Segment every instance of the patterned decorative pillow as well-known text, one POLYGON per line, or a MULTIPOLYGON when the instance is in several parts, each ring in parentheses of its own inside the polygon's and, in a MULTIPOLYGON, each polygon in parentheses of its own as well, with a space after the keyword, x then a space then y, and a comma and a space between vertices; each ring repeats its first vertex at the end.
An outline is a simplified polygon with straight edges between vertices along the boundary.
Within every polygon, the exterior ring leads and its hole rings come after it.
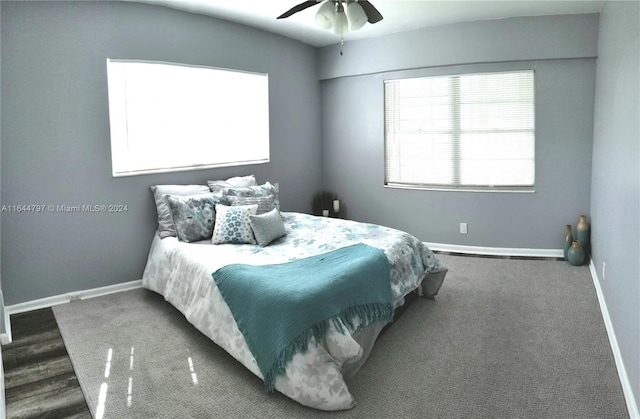
POLYGON ((278 210, 274 208, 274 209, 264 214, 258 215, 251 215, 250 220, 252 229, 257 242, 261 247, 265 247, 273 241, 287 234, 280 214, 278 210))
POLYGON ((150 187, 153 194, 157 210, 158 222, 158 231, 161 238, 170 237, 174 237, 177 235, 172 216, 171 211, 165 199, 165 195, 175 195, 186 196, 199 194, 210 193, 208 186, 204 185, 154 185, 150 187))
POLYGON ((227 188, 241 188, 255 186, 257 185, 257 183, 254 175, 249 175, 247 176, 237 177, 233 177, 226 180, 221 180, 207 181, 208 186, 212 192, 220 191, 227 188))
POLYGON ((224 189, 224 194, 227 198, 232 196, 241 197, 252 197, 267 196, 271 195, 275 196, 274 205, 276 209, 280 210, 280 205, 278 196, 278 192, 275 187, 275 186, 268 182, 262 185, 258 185, 244 188, 230 188, 224 189))
POLYGON ((221 196, 210 193, 198 195, 188 196, 165 195, 166 199, 172 214, 173 221, 179 241, 192 242, 200 240, 211 239, 215 220, 215 205, 221 202, 221 196))
POLYGON ((216 213, 215 224, 212 237, 212 244, 219 244, 227 243, 238 244, 256 244, 255 238, 250 223, 250 216, 255 215, 258 207, 258 204, 243 206, 228 206, 217 204, 215 208, 216 213))
POLYGON ((258 204, 257 215, 266 213, 270 211, 275 208, 275 195, 268 195, 266 196, 247 197, 239 196, 227 196, 226 199, 231 206, 246 205, 258 204))

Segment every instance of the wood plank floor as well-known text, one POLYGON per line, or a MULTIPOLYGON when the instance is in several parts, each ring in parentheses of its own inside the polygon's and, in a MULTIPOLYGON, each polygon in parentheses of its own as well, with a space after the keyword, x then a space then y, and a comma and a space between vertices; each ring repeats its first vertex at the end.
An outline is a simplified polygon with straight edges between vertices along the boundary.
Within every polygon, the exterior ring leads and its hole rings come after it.
POLYGON ((7 419, 40 418, 92 418, 64 344, 51 307, 19 314, 11 315, 12 343, 4 346, 2 350, 2 357, 5 374, 5 394, 7 419))

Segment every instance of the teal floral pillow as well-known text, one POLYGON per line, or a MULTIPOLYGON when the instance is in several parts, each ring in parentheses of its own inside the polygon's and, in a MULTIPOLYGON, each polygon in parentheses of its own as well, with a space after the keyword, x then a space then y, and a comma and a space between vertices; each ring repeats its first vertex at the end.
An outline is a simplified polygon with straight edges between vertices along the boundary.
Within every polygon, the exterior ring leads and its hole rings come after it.
POLYGON ((187 196, 210 193, 208 186, 202 185, 154 185, 150 187, 152 191, 156 205, 158 221, 158 231, 160 238, 173 237, 177 235, 173 221, 171 211, 165 198, 166 195, 187 196))
POLYGON ((208 239, 212 237, 215 218, 215 205, 221 202, 221 195, 209 194, 202 194, 189 196, 166 195, 165 198, 171 212, 178 239, 187 242, 191 242, 208 239))
POLYGON ((216 212, 215 225, 212 237, 212 244, 219 244, 227 243, 236 244, 257 244, 251 227, 250 216, 256 215, 258 204, 242 206, 227 206, 218 204, 214 207, 216 212))

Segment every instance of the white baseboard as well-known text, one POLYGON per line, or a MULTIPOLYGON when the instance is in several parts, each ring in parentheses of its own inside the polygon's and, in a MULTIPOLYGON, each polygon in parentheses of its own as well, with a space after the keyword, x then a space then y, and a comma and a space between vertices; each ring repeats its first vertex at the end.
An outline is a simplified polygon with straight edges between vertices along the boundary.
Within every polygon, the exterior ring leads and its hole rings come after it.
POLYGON ((4 299, 2 291, 0 289, 0 307, 2 311, 2 318, 4 322, 4 332, 0 334, 0 345, 2 345, 10 343, 12 339, 11 334, 9 318, 9 313, 8 313, 4 304, 4 299))
POLYGON ((625 398, 628 411, 631 419, 640 419, 640 413, 626 370, 620 350, 604 296, 593 260, 589 262, 589 268, 594 285, 601 310, 612 351, 625 398))
POLYGON ((431 250, 438 251, 482 255, 505 256, 546 257, 564 257, 563 249, 540 249, 518 248, 503 248, 489 247, 471 246, 424 242, 431 250))
POLYGON ((11 343, 12 339, 10 321, 9 314, 6 308, 7 307, 3 307, 4 313, 2 314, 4 314, 3 318, 4 318, 5 333, 0 334, 0 345, 4 345, 10 343, 11 343))
MULTIPOLYGON (((5 393, 5 384, 3 364, 4 363, 0 362, 0 419, 6 419, 6 413, 5 415, 6 410, 5 393)), ((2 351, 0 347, 0 359, 2 356, 2 351)))
POLYGON ((50 307, 68 302, 101 296, 129 290, 142 287, 142 279, 128 282, 107 286, 48 297, 41 299, 25 302, 9 306, 5 306, 5 316, 6 334, 2 334, 2 344, 6 344, 12 342, 10 319, 10 315, 50 307))

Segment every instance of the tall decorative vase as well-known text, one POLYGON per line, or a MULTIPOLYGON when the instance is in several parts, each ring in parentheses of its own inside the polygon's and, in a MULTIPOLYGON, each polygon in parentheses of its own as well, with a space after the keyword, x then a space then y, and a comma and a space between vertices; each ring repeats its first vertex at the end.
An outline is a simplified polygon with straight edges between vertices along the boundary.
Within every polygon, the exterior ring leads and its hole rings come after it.
POLYGON ((579 242, 585 254, 585 257, 589 255, 590 251, 590 227, 587 221, 586 215, 580 215, 576 230, 576 238, 579 242))
POLYGON ((573 240, 572 244, 567 253, 567 260, 571 265, 578 266, 583 264, 585 259, 585 253, 580 244, 579 240, 573 240))
POLYGON ((563 246, 564 256, 565 260, 569 260, 567 258, 568 251, 571 246, 573 241, 572 230, 572 226, 570 225, 566 225, 565 237, 564 248, 563 246))

